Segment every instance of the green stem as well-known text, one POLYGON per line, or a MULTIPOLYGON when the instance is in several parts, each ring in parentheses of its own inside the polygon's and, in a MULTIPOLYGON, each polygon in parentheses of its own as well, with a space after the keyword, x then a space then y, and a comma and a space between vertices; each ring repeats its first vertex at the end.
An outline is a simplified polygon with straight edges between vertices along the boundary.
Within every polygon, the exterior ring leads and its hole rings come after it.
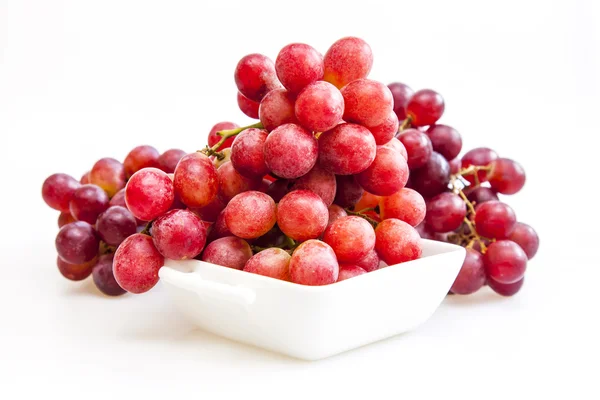
POLYGON ((149 221, 144 228, 140 233, 143 234, 150 236, 151 236, 150 232, 152 225, 154 221, 149 221))
POLYGON ((246 126, 228 130, 218 131, 216 134, 222 138, 213 147, 206 146, 206 148, 199 151, 208 156, 214 155, 220 160, 225 157, 218 151, 228 138, 235 136, 247 129, 254 128, 260 129, 264 128, 261 122, 259 122, 254 124, 246 126))
POLYGON ((408 115, 404 121, 403 121, 398 130, 398 132, 401 132, 406 129, 410 128, 412 122, 412 118, 409 116, 408 115))
POLYGON ((371 209, 367 208, 366 209, 356 212, 349 209, 345 209, 346 213, 350 215, 358 216, 364 219, 368 222, 375 228, 378 226, 379 222, 372 218, 362 213, 365 210, 370 211, 375 209, 371 209))

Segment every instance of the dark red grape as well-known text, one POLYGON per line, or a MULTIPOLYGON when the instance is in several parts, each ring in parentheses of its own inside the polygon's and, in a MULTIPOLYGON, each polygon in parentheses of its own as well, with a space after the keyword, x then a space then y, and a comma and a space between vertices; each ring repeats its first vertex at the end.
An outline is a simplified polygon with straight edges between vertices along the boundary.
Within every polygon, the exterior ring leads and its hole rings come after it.
POLYGON ((430 158, 433 151, 432 143, 428 136, 424 133, 416 129, 406 129, 400 134, 399 139, 406 149, 408 166, 411 170, 424 166, 430 158))
POLYGON ((84 264, 92 260, 97 256, 99 247, 99 240, 93 227, 88 222, 78 221, 66 225, 61 228, 56 238, 55 243, 58 254, 62 259, 68 263, 78 265, 84 264))
POLYGON ((115 278, 113 271, 113 266, 114 254, 107 254, 100 257, 97 264, 93 267, 93 280, 97 288, 103 293, 109 296, 118 296, 127 292, 124 289, 120 287, 115 278))
POLYGON ((423 89, 414 93, 406 106, 406 113, 411 119, 411 124, 418 127, 423 126, 432 125, 436 123, 443 114, 445 107, 444 100, 440 94, 430 89, 423 89))
POLYGON ((57 266, 61 275, 68 279, 72 281, 80 281, 85 279, 92 274, 93 269, 97 262, 98 262, 98 258, 94 257, 91 261, 81 264, 71 264, 65 261, 59 256, 57 259, 57 266))
POLYGON ((131 212, 126 208, 119 206, 111 206, 99 216, 96 222, 96 229, 99 236, 106 244, 113 246, 117 246, 125 240, 129 236, 137 232, 137 221, 131 212))
POLYGON ((475 222, 477 231, 480 235, 490 238, 503 239, 508 237, 516 226, 516 216, 512 208, 506 204, 499 201, 489 201, 479 204, 476 208, 475 222))
POLYGON ((156 168, 144 168, 134 173, 129 180, 126 187, 126 193, 125 198, 127 207, 136 218, 145 221, 150 221, 163 214, 170 209, 174 201, 175 193, 173 182, 169 176, 164 172, 156 168))
POLYGON ((233 235, 227 226, 225 218, 225 209, 218 214, 218 216, 216 220, 212 226, 209 234, 208 241, 212 241, 219 238, 229 236, 233 236, 233 235))
POLYGON ((370 46, 362 39, 355 37, 346 37, 337 41, 329 48, 324 57, 324 80, 331 83, 340 89, 349 83, 359 79, 367 77, 371 69, 373 62, 373 55, 370 46))
POLYGON ((433 150, 443 155, 449 162, 458 156, 462 148, 462 138, 458 131, 448 125, 437 124, 429 127, 426 133, 429 137, 433 146, 433 150))
POLYGON ((351 175, 343 176, 345 175, 336 175, 336 195, 334 199, 334 203, 344 208, 352 208, 361 198, 363 196, 364 190, 358 183, 355 176, 351 175))
POLYGON ((70 213, 79 221, 84 221, 94 225, 98 216, 109 207, 109 198, 105 191, 96 185, 90 184, 86 184, 77 189, 73 195, 70 204, 70 213))
POLYGON ((133 148, 126 157, 123 164, 125 172, 127 178, 131 177, 134 173, 144 168, 158 168, 158 160, 161 154, 154 147, 147 145, 143 145, 133 148))
POLYGON ((459 272, 451 288, 452 293, 464 295, 474 293, 484 286, 486 279, 483 256, 478 251, 468 248, 467 247, 465 259, 459 272))
POLYGON ((260 102, 269 91, 282 87, 276 76, 275 65, 271 59, 261 54, 250 54, 243 57, 237 64, 234 75, 235 81, 238 89, 244 96, 253 101, 260 102))
POLYGON ((514 227, 513 231, 507 238, 511 240, 518 244, 524 251, 529 259, 533 258, 537 252, 539 247, 539 238, 535 230, 530 226, 526 224, 521 222, 517 222, 514 227))
POLYGON ((388 85, 388 87, 392 93, 394 101, 394 107, 393 109, 397 116, 399 120, 404 120, 406 117, 406 106, 408 102, 414 93, 414 91, 408 86, 402 83, 395 82, 388 85))
POLYGON ((279 179, 272 182, 269 186, 266 192, 273 200, 277 203, 290 191, 293 184, 293 181, 288 180, 284 179, 279 179))
POLYGON ((476 204, 480 204, 484 203, 488 201, 499 201, 498 197, 494 191, 486 187, 480 186, 473 189, 467 191, 467 197, 469 201, 476 204))
POLYGON ((79 182, 72 177, 66 174, 53 174, 44 181, 42 188, 42 196, 47 205, 54 209, 63 212, 70 212, 70 202, 75 192, 81 185, 79 182))
POLYGON ((174 172, 179 161, 187 154, 185 151, 178 149, 169 149, 160 155, 158 159, 158 168, 167 173, 174 173, 174 172))
POLYGON ((260 103, 249 99, 239 92, 237 94, 237 102, 240 109, 244 114, 251 118, 255 119, 259 119, 259 107, 260 103))
POLYGON ((201 220, 208 222, 215 222, 220 214, 222 210, 224 210, 226 206, 222 199, 217 196, 207 205, 203 207, 199 208, 191 208, 190 210, 200 217, 201 220))
POLYGON ((461 168, 461 159, 458 157, 457 157, 449 161, 450 169, 450 173, 451 175, 455 175, 459 173, 461 168))
POLYGON ((522 279, 525 273, 527 262, 527 256, 518 244, 509 240, 502 240, 491 243, 488 247, 484 257, 486 272, 488 277, 499 283, 506 284, 514 283, 522 279))
POLYGON ((329 226, 334 222, 340 218, 348 215, 346 211, 341 207, 340 206, 335 204, 331 204, 328 208, 328 214, 329 214, 327 227, 328 226, 329 226))
POLYGON ((497 282, 490 278, 487 282, 489 287, 494 291, 499 294, 503 296, 509 297, 514 295, 521 290, 524 282, 524 278, 522 278, 516 282, 509 284, 504 284, 497 282))
POLYGON ((296 180, 293 186, 294 191, 302 189, 309 190, 319 195, 327 206, 332 205, 336 194, 336 177, 332 172, 327 171, 318 164, 317 164, 306 174, 296 180))
POLYGON ((520 164, 510 159, 504 158, 498 158, 490 163, 491 168, 488 173, 487 178, 490 184, 491 188, 497 192, 504 194, 514 194, 520 191, 525 184, 526 176, 524 170, 520 164))
POLYGON ((452 231, 460 227, 463 221, 466 216, 467 210, 465 202, 456 194, 448 192, 444 192, 437 195, 427 202, 427 210, 425 220, 428 227, 434 232, 438 232, 443 233, 452 231))
POLYGON ((58 218, 58 227, 61 228, 65 225, 69 224, 70 223, 76 221, 74 217, 68 212, 61 212, 58 218))
POLYGON ((201 219, 189 210, 172 210, 156 219, 152 226, 152 238, 157 250, 166 258, 176 260, 192 259, 201 253, 206 242, 207 235, 206 228, 203 224, 201 219))
POLYGON ((411 180, 413 188, 427 198, 432 197, 446 190, 447 190, 450 178, 450 167, 447 160, 440 154, 436 152, 433 152, 430 158, 424 166, 413 171, 411 171, 411 180))
POLYGON ((324 71, 323 57, 315 48, 303 43, 292 43, 283 47, 276 58, 275 65, 277 76, 284 87, 292 93, 298 93, 305 87, 311 83, 322 79, 324 71))

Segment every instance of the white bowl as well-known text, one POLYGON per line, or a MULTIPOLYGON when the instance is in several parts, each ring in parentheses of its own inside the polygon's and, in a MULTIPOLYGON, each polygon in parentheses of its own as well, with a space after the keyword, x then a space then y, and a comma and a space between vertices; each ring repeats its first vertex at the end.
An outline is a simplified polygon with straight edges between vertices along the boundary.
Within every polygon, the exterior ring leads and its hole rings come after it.
POLYGON ((158 274, 178 308, 200 328, 227 338, 305 360, 315 360, 327 357, 414 329, 430 317, 443 300, 459 271, 465 256, 465 249, 460 246, 422 239, 423 255, 420 259, 387 267, 337 283, 323 286, 305 286, 195 260, 168 261, 158 274))

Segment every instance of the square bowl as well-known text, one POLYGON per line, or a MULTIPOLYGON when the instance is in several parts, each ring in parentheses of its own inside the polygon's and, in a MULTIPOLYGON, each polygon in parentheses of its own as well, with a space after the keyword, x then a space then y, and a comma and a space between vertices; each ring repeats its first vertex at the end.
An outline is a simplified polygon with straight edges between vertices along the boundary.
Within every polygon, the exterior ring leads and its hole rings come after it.
POLYGON ((195 260, 169 261, 159 270, 159 275, 171 298, 184 315, 200 328, 226 338, 304 360, 318 360, 414 329, 430 317, 446 296, 460 269, 465 256, 465 248, 451 244, 422 239, 423 256, 416 260, 390 266, 333 284, 322 286, 306 286, 195 260))

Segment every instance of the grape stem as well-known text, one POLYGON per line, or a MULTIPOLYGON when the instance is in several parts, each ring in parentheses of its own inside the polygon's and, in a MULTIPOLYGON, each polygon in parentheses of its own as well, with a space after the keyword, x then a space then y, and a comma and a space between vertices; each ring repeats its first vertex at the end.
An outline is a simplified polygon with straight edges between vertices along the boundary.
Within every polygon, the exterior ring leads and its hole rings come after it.
POLYGON ((370 211, 374 211, 376 209, 374 208, 366 208, 362 210, 356 212, 351 210, 348 208, 344 210, 350 215, 358 216, 364 219, 368 222, 375 228, 377 227, 379 222, 363 213, 370 211))
POLYGON ((225 155, 218 151, 228 138, 235 136, 247 129, 254 128, 262 129, 264 127, 261 122, 259 122, 254 124, 246 126, 228 130, 218 131, 216 134, 222 138, 214 146, 210 147, 208 145, 203 149, 198 151, 208 156, 216 156, 218 160, 224 159, 225 155))
POLYGON ((293 252, 298 245, 298 243, 291 238, 286 235, 285 237, 285 241, 281 244, 276 246, 267 247, 263 247, 252 245, 251 246, 252 251, 255 253, 274 247, 282 249, 286 251, 290 254, 293 252))
POLYGON ((151 230, 152 225, 154 221, 149 221, 144 228, 140 233, 146 235, 151 236, 150 230, 151 230))
POLYGON ((412 119, 410 116, 407 116, 406 118, 399 127, 398 132, 402 132, 402 131, 411 127, 412 119))
POLYGON ((473 176, 475 183, 475 187, 478 187, 480 185, 479 176, 478 172, 481 171, 487 171, 486 172, 491 170, 491 165, 481 166, 471 165, 462 169, 456 174, 462 178, 462 177, 470 175, 475 175, 473 176))

